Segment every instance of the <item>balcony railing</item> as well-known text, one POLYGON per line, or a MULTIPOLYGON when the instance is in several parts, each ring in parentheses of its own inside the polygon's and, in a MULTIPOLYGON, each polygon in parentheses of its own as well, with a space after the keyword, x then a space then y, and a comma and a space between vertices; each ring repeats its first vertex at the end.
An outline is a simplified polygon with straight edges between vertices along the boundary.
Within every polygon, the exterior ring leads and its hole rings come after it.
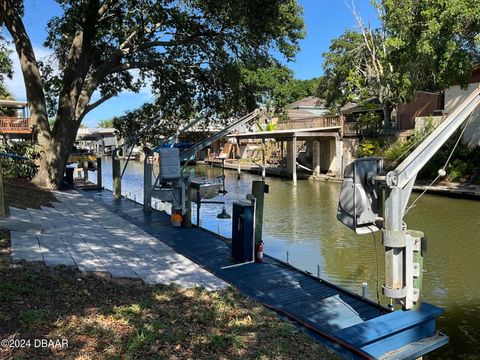
POLYGON ((31 133, 30 122, 30 118, 5 117, 0 117, 0 133, 31 133))
POLYGON ((279 122, 277 126, 278 130, 307 129, 312 128, 321 128, 338 127, 342 127, 343 118, 341 116, 333 115, 335 116, 315 117, 303 118, 299 119, 291 120, 283 122, 279 122))

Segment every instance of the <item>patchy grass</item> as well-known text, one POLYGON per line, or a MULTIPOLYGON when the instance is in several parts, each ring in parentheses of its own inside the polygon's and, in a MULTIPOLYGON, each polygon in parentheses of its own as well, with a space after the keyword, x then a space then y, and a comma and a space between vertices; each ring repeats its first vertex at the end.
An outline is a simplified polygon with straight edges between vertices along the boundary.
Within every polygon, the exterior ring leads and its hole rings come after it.
MULTIPOLYGON (((151 359, 332 359, 337 357, 297 329, 291 324, 280 319, 274 312, 230 289, 220 292, 208 292, 199 288, 186 290, 171 286, 146 286, 134 281, 113 281, 103 276, 85 275, 74 269, 65 267, 48 268, 38 264, 9 264, 10 242, 8 232, 0 232, 0 339, 21 340, 30 340, 31 346, 20 348, 0 348, 0 358, 15 359, 151 359), (33 347, 35 339, 68 340, 68 347, 55 346, 33 347)), ((46 205, 55 200, 50 192, 27 185, 23 190, 13 187, 13 180, 5 183, 9 204, 18 207, 30 207, 46 205)))
POLYGON ((3 177, 5 200, 6 207, 11 206, 19 208, 40 208, 40 206, 51 206, 51 202, 56 202, 54 195, 49 190, 36 186, 29 180, 21 178, 11 177, 3 177))
POLYGON ((232 289, 220 292, 208 292, 199 288, 186 290, 171 286, 146 286, 132 282, 119 283, 92 275, 86 275, 70 268, 49 268, 39 265, 19 264, 0 269, 1 287, 0 314, 0 338, 21 339, 35 339, 68 340, 68 347, 0 349, 0 358, 70 358, 91 359, 116 358, 135 359, 155 358, 176 359, 328 359, 336 357, 272 312, 255 302, 248 299, 232 289))

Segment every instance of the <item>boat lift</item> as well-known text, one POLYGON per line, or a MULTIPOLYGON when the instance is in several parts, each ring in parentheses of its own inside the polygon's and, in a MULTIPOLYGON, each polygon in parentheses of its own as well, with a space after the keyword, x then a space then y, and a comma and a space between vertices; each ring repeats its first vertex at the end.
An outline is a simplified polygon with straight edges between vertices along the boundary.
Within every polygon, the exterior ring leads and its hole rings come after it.
MULTIPOLYGON (((190 190, 190 180, 188 175, 184 171, 189 159, 200 151, 258 116, 263 112, 259 108, 232 122, 223 129, 182 151, 177 148, 167 148, 157 147, 153 150, 159 153, 160 157, 159 165, 160 169, 159 173, 152 186, 151 182, 152 166, 145 161, 144 176, 144 205, 145 209, 151 209, 151 201, 152 197, 172 204, 172 211, 178 212, 185 216, 189 210, 187 204, 190 200, 191 194, 186 195, 190 190), (185 166, 181 168, 180 163, 185 161, 185 166)), ((211 193, 212 185, 205 183, 204 190, 200 184, 195 190, 204 196, 208 193, 211 193)), ((181 130, 182 133, 198 122, 198 118, 181 130)), ((218 183, 218 191, 222 184, 218 183)), ((178 137, 179 133, 175 135, 178 137)))
MULTIPOLYGON (((418 326, 418 332, 402 332, 395 328, 396 324, 391 323, 390 336, 396 336, 397 343, 411 344, 415 342, 424 341, 423 345, 430 351, 447 343, 448 336, 435 334, 435 317, 442 313, 442 310, 431 305, 421 303, 422 288, 423 258, 426 252, 426 239, 421 231, 408 230, 403 218, 408 210, 407 205, 418 173, 461 125, 470 120, 475 109, 480 103, 480 87, 472 92, 423 142, 393 170, 385 173, 383 167, 383 159, 378 157, 361 158, 356 160, 345 168, 337 215, 337 219, 360 235, 382 231, 382 243, 385 248, 385 283, 382 288, 385 296, 391 299, 391 304, 401 305, 403 314, 413 313, 410 317, 417 319, 411 323, 411 329, 418 326), (429 324, 420 326, 422 320, 429 324), (424 340, 430 337, 434 340, 424 340)), ((440 169, 438 178, 445 175, 445 167, 440 169)), ((385 346, 385 342, 377 347, 385 346)), ((370 348, 375 352, 371 344, 370 348)))

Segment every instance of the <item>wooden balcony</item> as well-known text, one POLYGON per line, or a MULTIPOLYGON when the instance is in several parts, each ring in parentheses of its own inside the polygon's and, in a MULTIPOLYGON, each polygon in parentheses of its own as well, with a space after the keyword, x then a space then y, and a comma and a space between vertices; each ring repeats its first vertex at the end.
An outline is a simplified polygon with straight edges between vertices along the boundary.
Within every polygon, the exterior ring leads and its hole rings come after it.
POLYGON ((5 134, 31 134, 30 118, 7 117, 3 116, 4 117, 0 117, 0 133, 5 134))
POLYGON ((334 116, 313 117, 290 120, 283 122, 279 122, 277 128, 279 130, 305 129, 320 128, 325 128, 342 127, 343 121, 343 117, 334 115, 334 116))

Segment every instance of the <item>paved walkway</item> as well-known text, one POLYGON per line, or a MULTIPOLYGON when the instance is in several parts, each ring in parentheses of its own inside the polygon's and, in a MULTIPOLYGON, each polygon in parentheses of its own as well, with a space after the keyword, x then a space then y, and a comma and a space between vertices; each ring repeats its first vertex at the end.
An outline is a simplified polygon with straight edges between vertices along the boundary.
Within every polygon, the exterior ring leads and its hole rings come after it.
POLYGON ((75 191, 68 192, 53 192, 59 202, 53 204, 53 208, 25 209, 10 208, 10 217, 15 220, 30 221, 41 226, 40 234, 11 231, 11 251, 12 261, 38 261, 50 266, 62 265, 78 267, 81 271, 92 272, 109 272, 113 278, 140 278, 147 284, 177 284, 183 287, 203 286, 208 290, 218 290, 226 287, 226 283, 136 226, 89 198, 75 191))

